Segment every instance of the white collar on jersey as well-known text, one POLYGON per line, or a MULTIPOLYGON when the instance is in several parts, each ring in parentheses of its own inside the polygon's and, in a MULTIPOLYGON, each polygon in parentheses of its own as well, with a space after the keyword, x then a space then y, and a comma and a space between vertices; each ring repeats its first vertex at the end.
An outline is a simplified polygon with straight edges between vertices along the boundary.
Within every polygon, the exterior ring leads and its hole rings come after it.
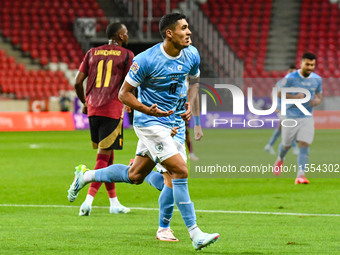
POLYGON ((171 60, 174 60, 180 58, 182 54, 182 49, 179 55, 175 57, 173 57, 169 55, 165 52, 163 43, 161 44, 160 45, 161 50, 165 57, 166 57, 171 60))
POLYGON ((301 73, 301 69, 298 69, 298 73, 300 77, 306 79, 311 77, 312 71, 311 73, 308 77, 304 77, 301 73))

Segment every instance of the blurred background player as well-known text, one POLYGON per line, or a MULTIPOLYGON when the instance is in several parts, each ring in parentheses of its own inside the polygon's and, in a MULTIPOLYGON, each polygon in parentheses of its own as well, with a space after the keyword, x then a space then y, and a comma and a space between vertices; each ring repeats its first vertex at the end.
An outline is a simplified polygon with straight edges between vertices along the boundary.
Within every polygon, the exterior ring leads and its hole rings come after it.
MULTIPOLYGON (((264 150, 273 155, 275 155, 275 151, 273 148, 273 146, 278 139, 281 135, 281 121, 282 121, 284 117, 281 114, 281 98, 278 98, 277 107, 276 112, 280 120, 277 127, 273 132, 271 137, 267 144, 265 145, 264 150)), ((293 153, 294 155, 298 155, 299 151, 296 141, 295 140, 292 146, 293 153)), ((291 65, 288 70, 287 73, 288 74, 294 71, 296 71, 296 69, 295 65, 291 65)), ((281 79, 276 83, 275 87, 281 87, 283 79, 281 79)))
POLYGON ((70 109, 71 100, 67 95, 65 91, 61 91, 60 93, 60 97, 59 101, 60 109, 61 112, 68 112, 70 109))
MULTIPOLYGON (((309 160, 309 147, 313 140, 314 136, 314 122, 313 115, 306 115, 295 105, 291 104, 287 106, 286 115, 287 119, 294 119, 298 125, 294 126, 295 123, 287 123, 287 126, 282 126, 282 143, 279 147, 278 157, 274 165, 275 169, 282 169, 285 156, 295 140, 297 140, 299 145, 298 166, 298 170, 297 177, 294 184, 308 184, 309 182, 305 177, 305 168, 309 160)), ((302 55, 301 69, 291 73, 286 76, 284 81, 282 87, 289 87, 302 88, 307 89, 311 94, 311 101, 301 104, 306 108, 309 113, 313 114, 313 107, 316 106, 322 102, 322 81, 321 77, 313 72, 316 64, 316 56, 311 53, 306 53, 302 55)), ((286 93, 286 99, 301 99, 305 97, 305 93, 286 93)), ((278 97, 281 97, 281 91, 278 92, 278 97)), ((280 170, 275 174, 279 174, 280 170)))
MULTIPOLYGON (((128 42, 128 31, 125 25, 120 23, 113 23, 107 26, 106 34, 109 40, 109 44, 94 48, 88 51, 81 64, 75 80, 75 89, 80 101, 84 104, 83 113, 87 113, 89 120, 92 144, 94 149, 98 148, 96 164, 94 169, 103 168, 113 164, 114 156, 114 150, 121 150, 123 145, 123 105, 118 98, 118 92, 131 65, 134 55, 133 53, 125 48, 128 42), (84 95, 83 82, 87 76, 86 96, 84 95)), ((123 206, 117 199, 115 185, 114 183, 105 183, 110 202, 110 213, 127 213, 131 210, 123 206)), ((85 216, 90 215, 93 200, 102 183, 97 182, 90 185, 86 199, 80 209, 79 216, 85 216)))
POLYGON ((185 142, 187 146, 189 153, 189 159, 194 161, 198 161, 200 159, 194 154, 193 149, 193 147, 190 136, 189 127, 189 122, 187 122, 189 121, 185 122, 185 142))
MULTIPOLYGON (((194 154, 193 150, 193 146, 191 140, 189 129, 189 121, 186 121, 185 124, 185 142, 189 152, 189 159, 194 161, 198 161, 200 159, 194 154)), ((189 78, 187 78, 186 86, 188 90, 189 87, 189 78)), ((190 43, 191 45, 193 44, 191 43, 190 43)))

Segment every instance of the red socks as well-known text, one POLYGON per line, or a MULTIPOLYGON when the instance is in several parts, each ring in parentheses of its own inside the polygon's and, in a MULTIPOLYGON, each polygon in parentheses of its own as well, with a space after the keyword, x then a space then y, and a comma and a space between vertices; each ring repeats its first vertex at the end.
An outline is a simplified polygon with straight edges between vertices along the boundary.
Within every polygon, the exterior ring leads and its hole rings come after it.
MULTIPOLYGON (((96 165, 94 169, 97 169, 104 168, 112 164, 113 162, 113 151, 111 155, 112 156, 101 154, 97 154, 97 158, 96 165)), ((88 194, 94 197, 98 191, 102 184, 103 183, 97 182, 93 182, 92 184, 91 182, 88 192, 88 194)), ((115 184, 113 183, 105 183, 109 196, 110 198, 114 193, 114 196, 116 196, 115 189, 115 184)))
MULTIPOLYGON (((106 188, 109 198, 112 198, 116 197, 115 183, 105 183, 106 188)), ((114 157, 113 150, 112 153, 108 163, 108 167, 109 166, 113 164, 114 157)))

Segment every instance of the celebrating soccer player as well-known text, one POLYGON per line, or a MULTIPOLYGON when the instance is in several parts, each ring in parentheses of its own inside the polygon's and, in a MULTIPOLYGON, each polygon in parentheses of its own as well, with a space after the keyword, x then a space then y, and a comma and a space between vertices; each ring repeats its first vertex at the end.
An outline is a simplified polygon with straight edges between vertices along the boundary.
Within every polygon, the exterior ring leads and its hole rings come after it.
MULTIPOLYGON (((125 182, 139 185, 159 161, 170 173, 172 180, 174 202, 177 206, 188 230, 195 249, 199 250, 213 243, 219 238, 219 234, 208 234, 201 231, 197 226, 194 206, 190 198, 188 188, 188 168, 171 136, 171 132, 175 122, 174 112, 180 98, 180 94, 188 74, 194 84, 198 83, 200 58, 197 49, 190 45, 190 32, 185 16, 177 13, 163 15, 159 24, 159 29, 164 41, 158 44, 136 56, 128 74, 119 93, 119 99, 125 104, 135 110, 134 121, 134 129, 139 139, 134 162, 131 167, 124 165, 116 164, 100 170, 91 171, 83 165, 78 166, 75 173, 76 177, 70 188, 68 197, 71 202, 75 200, 80 190, 87 183, 96 181, 103 182, 125 182), (131 92, 138 86, 138 100, 131 92)), ((190 105, 186 103, 186 112, 180 115, 185 120, 191 119, 190 105)))
MULTIPOLYGON (((156 166, 158 172, 151 171, 149 175, 148 174, 144 180, 157 189, 161 191, 159 199, 159 227, 156 234, 156 239, 163 241, 179 241, 173 234, 173 232, 170 228, 170 222, 172 217, 174 206, 173 189, 171 177, 166 169, 161 164, 157 163, 156 166)), ((185 105, 187 101, 187 83, 182 89, 175 113, 176 124, 172 131, 173 138, 179 153, 185 162, 187 162, 186 147, 185 149, 186 131, 187 127, 185 122, 180 115, 186 112, 185 105)), ((199 109, 194 104, 192 109, 193 113, 195 128, 195 140, 200 140, 203 136, 199 118, 199 109)), ((195 103, 198 104, 198 93, 195 103)))

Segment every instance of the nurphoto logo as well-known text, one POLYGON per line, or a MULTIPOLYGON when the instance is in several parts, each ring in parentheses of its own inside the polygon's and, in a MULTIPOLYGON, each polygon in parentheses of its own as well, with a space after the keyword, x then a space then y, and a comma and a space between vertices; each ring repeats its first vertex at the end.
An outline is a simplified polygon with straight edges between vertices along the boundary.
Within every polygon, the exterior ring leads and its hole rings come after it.
MULTIPOLYGON (((281 114, 286 116, 286 110, 288 105, 292 104, 299 108, 304 115, 311 115, 311 113, 302 105, 311 99, 311 93, 307 89, 301 88, 296 88, 290 87, 288 88, 281 88, 281 114), (287 93, 304 93, 305 97, 301 99, 289 99, 286 97, 287 93)), ((215 94, 219 101, 222 106, 222 101, 220 97, 215 89, 226 89, 230 91, 232 95, 233 103, 233 115, 245 115, 244 105, 245 99, 243 92, 240 88, 235 85, 229 84, 215 84, 214 87, 208 85, 203 83, 199 83, 202 85, 210 89, 215 94)), ((277 107, 278 103, 278 90, 275 86, 272 90, 272 105, 270 109, 262 110, 255 109, 253 102, 253 97, 252 88, 248 87, 248 92, 247 105, 250 112, 256 115, 262 116, 266 116, 274 113, 277 107)), ((211 97, 216 106, 217 104, 215 98, 211 92, 204 88, 200 87, 198 88, 207 93, 205 94, 201 94, 201 115, 207 115, 207 94, 211 97)), ((297 125, 296 121, 292 119, 284 119, 281 124, 287 127, 293 127, 297 125), (291 120, 295 124, 291 125, 284 124, 291 120)), ((214 119, 214 126, 229 123, 233 126, 232 120, 222 119, 214 119)), ((256 126, 251 124, 254 120, 248 120, 248 127, 261 127, 264 125, 264 121, 260 120, 261 124, 256 126)), ((278 119, 266 119, 265 121, 270 121, 273 127, 275 126, 274 121, 281 121, 278 119)), ((245 127, 246 123, 246 119, 242 122, 238 123, 233 124, 241 124, 245 127)))

